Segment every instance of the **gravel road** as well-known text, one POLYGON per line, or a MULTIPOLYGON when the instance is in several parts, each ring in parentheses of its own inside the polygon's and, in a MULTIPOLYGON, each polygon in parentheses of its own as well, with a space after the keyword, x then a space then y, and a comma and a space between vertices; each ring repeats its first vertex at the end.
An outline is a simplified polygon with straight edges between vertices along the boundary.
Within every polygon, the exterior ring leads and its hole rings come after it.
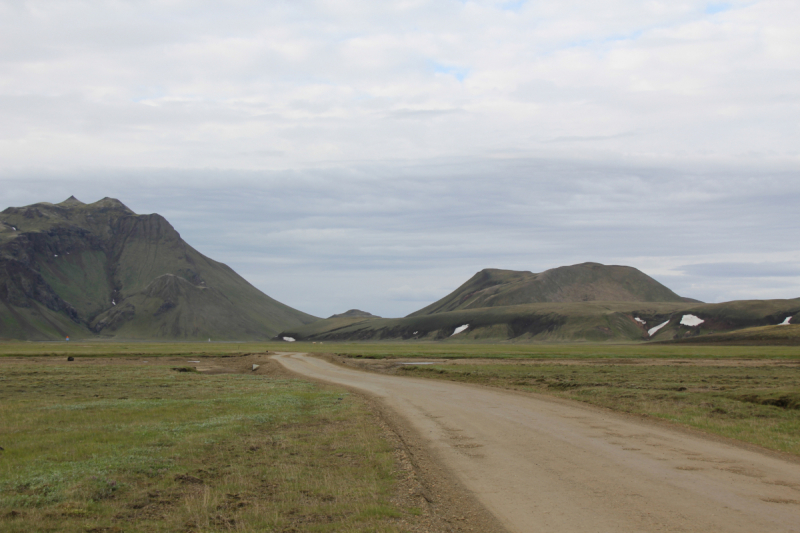
POLYGON ((307 377, 349 387, 371 394, 399 415, 422 440, 434 456, 512 532, 648 532, 652 531, 699 532, 800 532, 800 462, 769 453, 573 402, 450 382, 375 374, 345 367, 300 353, 282 353, 273 357, 288 370, 307 377))

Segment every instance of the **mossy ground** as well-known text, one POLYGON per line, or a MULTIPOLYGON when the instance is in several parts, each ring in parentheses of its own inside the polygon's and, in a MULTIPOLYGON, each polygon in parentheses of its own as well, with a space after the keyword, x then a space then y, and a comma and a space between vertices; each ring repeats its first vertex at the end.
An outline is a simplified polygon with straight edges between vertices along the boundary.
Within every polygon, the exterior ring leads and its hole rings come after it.
POLYGON ((325 343, 323 344, 293 343, 292 351, 329 351, 343 356, 375 359, 398 358, 435 358, 456 359, 469 358, 492 359, 535 359, 552 360, 577 358, 584 359, 600 359, 613 358, 636 359, 646 358, 661 359, 765 359, 800 360, 800 346, 724 346, 679 344, 611 343, 542 343, 532 344, 488 343, 465 343, 461 344, 434 342, 426 343, 406 342, 364 343, 325 343))
POLYGON ((523 344, 501 343, 377 342, 157 342, 50 341, 46 342, 0 342, 0 356, 65 356, 88 357, 129 356, 231 356, 249 353, 262 353, 266 351, 331 352, 344 356, 375 359, 396 358, 438 358, 455 359, 468 358, 513 359, 616 358, 635 359, 646 358, 665 359, 769 359, 800 360, 800 346, 724 346, 679 344, 611 343, 535 343, 523 344))
POLYGON ((178 372, 166 365, 112 365, 100 358, 78 364, 32 364, 4 362, 0 370, 0 463, 0 532, 56 531, 61 532, 255 531, 390 532, 407 530, 401 524, 418 516, 421 510, 396 503, 396 466, 392 447, 363 400, 346 392, 301 381, 248 374, 205 375, 193 372, 178 372))
POLYGON ((2 361, 0 372, 0 492, 0 532, 45 531, 87 532, 140 531, 412 531, 424 509, 397 502, 397 472, 392 449, 365 403, 354 395, 306 382, 252 374, 209 375, 174 371, 163 356, 225 356, 266 351, 336 352, 356 359, 416 358, 461 359, 466 361, 421 367, 402 367, 396 371, 417 376, 469 382, 560 396, 626 412, 652 416, 791 454, 800 454, 800 348, 783 346, 714 346, 611 344, 299 343, 189 343, 16 342, 0 344, 0 355, 21 357, 2 361), (147 356, 149 365, 112 365, 106 356, 147 356), (44 356, 58 363, 27 364, 27 356, 44 356), (80 359, 76 365, 65 362, 68 354, 80 359))

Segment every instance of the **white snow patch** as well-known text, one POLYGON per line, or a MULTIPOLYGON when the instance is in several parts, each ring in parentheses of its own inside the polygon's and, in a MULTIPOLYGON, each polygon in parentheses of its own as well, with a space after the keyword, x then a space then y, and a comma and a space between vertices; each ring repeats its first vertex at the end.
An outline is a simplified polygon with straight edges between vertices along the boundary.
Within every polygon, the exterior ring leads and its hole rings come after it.
POLYGON ((403 365, 429 365, 436 364, 433 362, 404 362, 399 364, 403 365))
POLYGON ((453 336, 462 332, 468 329, 469 328, 469 324, 465 324, 456 328, 451 336, 453 336))
POLYGON ((58 255, 56 254, 54 254, 54 257, 58 257, 58 255))
POLYGON ((199 363, 202 361, 186 361, 189 363, 199 363))
POLYGON ((778 325, 790 325, 790 320, 794 317, 790 316, 788 317, 786 317, 785 320, 781 323, 778 325))
POLYGON ((115 307, 116 303, 115 300, 112 299, 112 305, 114 305, 115 307))
POLYGON ((419 331, 414 331, 413 333, 415 336, 418 332, 419 331))
POLYGON ((260 365, 256 364, 253 364, 252 366, 252 370, 254 371, 258 368, 259 368, 260 365))
POLYGON ((12 230, 17 231, 17 229, 16 228, 12 226, 12 230))
POLYGON ((682 316, 680 323, 681 325, 692 326, 698 326, 705 321, 696 316, 691 314, 687 314, 682 316))
POLYGON ((648 336, 652 336, 658 331, 669 323, 669 319, 663 323, 648 330, 648 336))
POLYGON ((640 318, 636 317, 633 319, 643 325, 646 324, 646 321, 645 321, 640 318))
POLYGON ((283 337, 283 340, 287 342, 295 342, 296 339, 291 337, 283 337))

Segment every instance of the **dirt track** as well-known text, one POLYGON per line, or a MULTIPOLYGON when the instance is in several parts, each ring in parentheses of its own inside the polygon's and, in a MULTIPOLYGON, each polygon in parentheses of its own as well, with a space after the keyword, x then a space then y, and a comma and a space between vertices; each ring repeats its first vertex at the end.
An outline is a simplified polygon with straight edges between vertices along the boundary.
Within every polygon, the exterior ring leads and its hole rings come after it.
POLYGON ((288 369, 305 376, 358 389, 378 397, 425 440, 434 455, 512 532, 633 532, 656 531, 705 532, 771 532, 800 531, 800 463, 724 443, 575 403, 449 382, 380 375, 347 368, 303 354, 279 354, 273 357, 288 369))

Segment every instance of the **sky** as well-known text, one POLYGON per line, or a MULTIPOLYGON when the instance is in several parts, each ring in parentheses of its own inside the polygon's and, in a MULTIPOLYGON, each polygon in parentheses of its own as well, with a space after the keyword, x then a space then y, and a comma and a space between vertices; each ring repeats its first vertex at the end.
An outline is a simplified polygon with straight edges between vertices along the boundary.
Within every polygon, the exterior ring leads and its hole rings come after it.
POLYGON ((682 295, 709 301, 800 297, 800 216, 800 5, 795 1, 502 1, 420 0, 236 1, 0 1, 0 209, 76 196, 86 203, 114 196, 139 213, 161 213, 198 251, 227 264, 271 297, 319 317, 358 308, 383 316, 404 316, 447 294, 484 267, 538 271, 586 261, 635 266, 682 295))

